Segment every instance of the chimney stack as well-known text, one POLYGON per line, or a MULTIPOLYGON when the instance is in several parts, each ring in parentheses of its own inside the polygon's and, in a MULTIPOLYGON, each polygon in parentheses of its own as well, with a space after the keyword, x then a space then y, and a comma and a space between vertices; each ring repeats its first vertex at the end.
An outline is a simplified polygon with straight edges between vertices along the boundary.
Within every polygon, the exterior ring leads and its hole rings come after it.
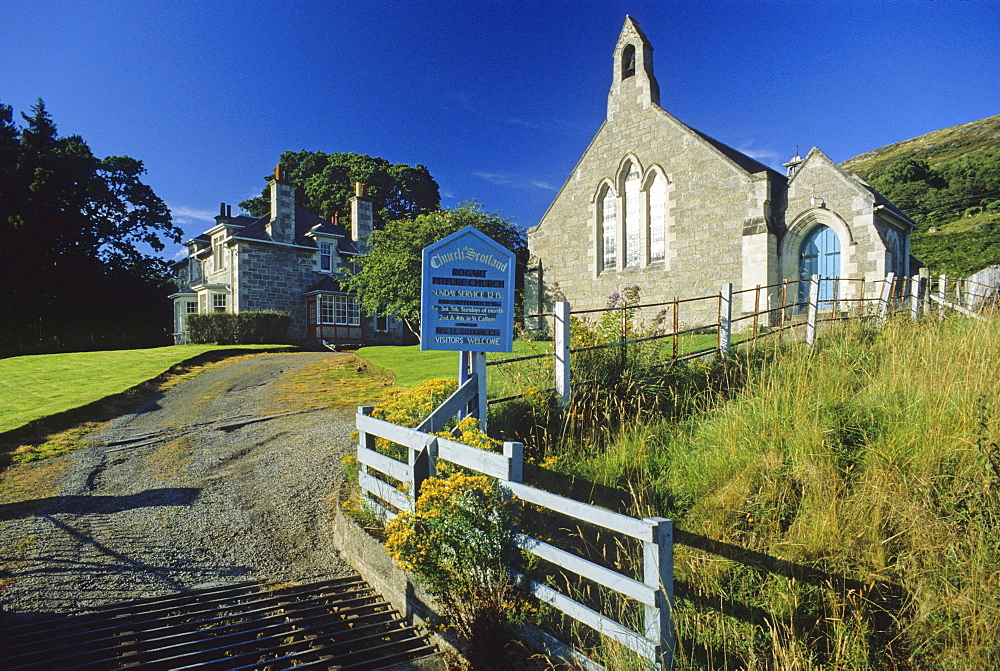
POLYGON ((351 223, 352 237, 359 251, 366 252, 369 248, 368 242, 373 230, 373 208, 371 200, 365 194, 365 184, 359 181, 355 185, 355 195, 350 199, 351 213, 351 223))
POLYGON ((275 169, 274 179, 269 180, 271 213, 269 222, 267 226, 267 232, 274 241, 287 244, 293 244, 295 239, 295 186, 283 180, 282 167, 279 163, 275 169))

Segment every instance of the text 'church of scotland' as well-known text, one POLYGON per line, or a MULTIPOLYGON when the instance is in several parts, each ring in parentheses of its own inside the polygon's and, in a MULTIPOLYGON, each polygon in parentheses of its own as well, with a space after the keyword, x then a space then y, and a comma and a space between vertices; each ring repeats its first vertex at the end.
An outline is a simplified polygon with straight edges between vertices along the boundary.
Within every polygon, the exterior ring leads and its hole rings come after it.
MULTIPOLYGON (((776 284, 814 274, 872 281, 883 279, 888 272, 907 275, 910 266, 909 243, 913 222, 861 179, 844 172, 817 148, 789 163, 788 177, 680 122, 659 106, 659 88, 653 73, 652 47, 634 19, 627 18, 614 52, 614 76, 608 99, 607 117, 539 224, 528 231, 532 262, 526 285, 529 312, 545 310, 556 285, 576 311, 604 307, 608 295, 629 285, 640 285, 643 304, 716 294, 723 283, 732 283, 735 291, 776 284)), ((745 292, 732 306, 737 313, 753 311, 756 292, 745 292)), ((844 282, 838 293, 843 298, 857 298, 860 282, 844 282)), ((776 288, 770 292, 771 307, 781 302, 776 288)))

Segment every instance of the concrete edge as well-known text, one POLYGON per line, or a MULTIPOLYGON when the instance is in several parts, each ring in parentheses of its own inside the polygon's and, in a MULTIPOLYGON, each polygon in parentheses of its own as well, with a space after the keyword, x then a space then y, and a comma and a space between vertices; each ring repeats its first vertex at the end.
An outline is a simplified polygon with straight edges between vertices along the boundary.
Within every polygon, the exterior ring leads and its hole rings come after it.
MULTIPOLYGON (((333 544, 345 561, 356 570, 373 588, 402 614, 408 623, 418 626, 427 636, 429 640, 443 652, 458 659, 467 666, 466 661, 457 646, 458 642, 440 632, 444 619, 435 611, 434 599, 390 558, 381 542, 371 536, 359 525, 343 512, 338 494, 335 513, 333 517, 333 544)), ((446 663, 444 654, 439 653, 407 664, 419 662, 419 666, 404 665, 397 668, 433 671, 444 671, 449 668, 446 663)))

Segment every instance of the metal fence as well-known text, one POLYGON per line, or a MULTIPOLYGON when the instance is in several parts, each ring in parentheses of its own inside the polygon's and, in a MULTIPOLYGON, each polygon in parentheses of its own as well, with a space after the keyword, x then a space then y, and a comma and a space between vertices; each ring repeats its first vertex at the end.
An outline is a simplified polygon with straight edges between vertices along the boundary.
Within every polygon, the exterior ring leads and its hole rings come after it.
MULTIPOLYGON (((939 314, 951 310, 982 320, 1000 304, 997 286, 967 278, 954 283, 952 299, 948 297, 948 277, 939 276, 937 293, 932 293, 928 276, 898 277, 891 273, 883 280, 811 277, 733 291, 732 284, 723 284, 717 294, 668 301, 574 311, 568 302, 557 302, 552 313, 526 315, 524 323, 545 324, 552 337, 552 351, 491 361, 485 365, 492 367, 545 358, 553 359, 553 386, 547 391, 554 391, 564 404, 570 403, 573 386, 588 382, 571 379, 572 356, 591 351, 616 348, 625 356, 629 347, 656 341, 665 342, 663 365, 718 353, 725 354, 733 347, 767 338, 805 340, 809 345, 815 341, 821 324, 851 320, 871 319, 881 324, 892 314, 908 313, 914 320, 932 311, 931 303, 936 303, 939 314), (617 341, 574 347, 570 345, 571 320, 581 320, 593 327, 601 317, 616 312, 620 328, 617 341), (644 331, 631 324, 630 313, 660 309, 660 326, 654 332, 644 331), (682 343, 686 335, 716 333, 715 343, 710 346, 683 352, 682 343), (714 322, 702 323, 685 321, 684 309, 690 307, 691 314, 706 314, 706 303, 715 308, 717 316, 714 322), (733 307, 738 300, 745 308, 737 313, 733 307)), ((488 399, 490 405, 521 398, 522 393, 488 399)))

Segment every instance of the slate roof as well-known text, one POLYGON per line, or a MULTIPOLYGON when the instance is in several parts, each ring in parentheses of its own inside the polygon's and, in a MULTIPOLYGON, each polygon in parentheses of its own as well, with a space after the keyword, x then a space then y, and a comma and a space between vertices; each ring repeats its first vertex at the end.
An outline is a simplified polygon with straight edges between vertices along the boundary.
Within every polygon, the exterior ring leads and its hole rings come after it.
POLYGON ((743 169, 752 174, 764 171, 769 172, 783 179, 785 177, 775 170, 759 162, 754 159, 698 130, 687 126, 691 131, 706 141, 743 169))
MULTIPOLYGON (((310 247, 316 247, 315 239, 306 235, 311 232, 338 237, 338 249, 347 253, 358 254, 357 250, 349 239, 351 234, 341 225, 335 224, 312 213, 299 206, 295 206, 295 244, 310 247)), ((267 232, 267 226, 270 221, 270 213, 259 218, 244 216, 236 217, 232 220, 244 226, 233 234, 238 237, 264 241, 272 241, 267 232)))
POLYGON ((348 293, 347 289, 343 287, 335 277, 327 275, 314 284, 307 288, 304 294, 307 294, 315 292, 325 292, 348 293))

